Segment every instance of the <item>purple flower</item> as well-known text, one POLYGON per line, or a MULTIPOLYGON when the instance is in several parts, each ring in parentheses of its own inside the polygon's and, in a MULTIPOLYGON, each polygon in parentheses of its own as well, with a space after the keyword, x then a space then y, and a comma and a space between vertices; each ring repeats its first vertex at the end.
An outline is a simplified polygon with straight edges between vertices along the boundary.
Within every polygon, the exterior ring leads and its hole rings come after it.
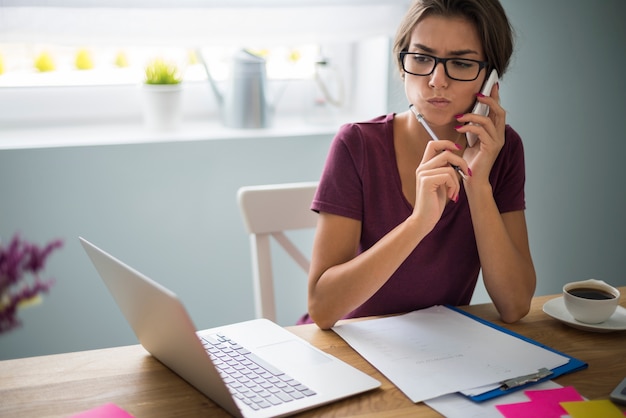
POLYGON ((54 282, 54 279, 42 280, 40 274, 44 267, 47 257, 56 249, 62 246, 63 242, 58 239, 50 242, 42 248, 22 240, 17 233, 6 247, 0 240, 0 334, 13 329, 21 324, 17 316, 19 305, 35 298, 43 293, 47 293, 54 282))

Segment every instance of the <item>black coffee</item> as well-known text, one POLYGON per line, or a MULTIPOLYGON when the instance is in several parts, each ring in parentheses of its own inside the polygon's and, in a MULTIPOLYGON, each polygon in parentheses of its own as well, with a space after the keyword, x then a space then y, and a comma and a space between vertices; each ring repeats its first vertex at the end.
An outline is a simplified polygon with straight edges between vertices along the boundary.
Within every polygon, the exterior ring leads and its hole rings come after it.
POLYGON ((598 289, 592 288, 576 288, 568 290, 570 294, 584 299, 601 300, 613 299, 615 296, 612 294, 598 289))

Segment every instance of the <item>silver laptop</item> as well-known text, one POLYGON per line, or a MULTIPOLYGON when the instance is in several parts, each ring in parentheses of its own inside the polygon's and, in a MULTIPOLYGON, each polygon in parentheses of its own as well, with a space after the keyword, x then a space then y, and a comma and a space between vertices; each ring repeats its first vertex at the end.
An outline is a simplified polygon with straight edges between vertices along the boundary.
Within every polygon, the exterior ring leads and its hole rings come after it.
POLYGON ((218 327, 197 332, 185 308, 175 294, 82 238, 78 238, 144 348, 165 365, 201 392, 233 415, 240 417, 272 417, 289 415, 379 387, 377 380, 317 348, 271 321, 264 319, 258 319, 218 327))

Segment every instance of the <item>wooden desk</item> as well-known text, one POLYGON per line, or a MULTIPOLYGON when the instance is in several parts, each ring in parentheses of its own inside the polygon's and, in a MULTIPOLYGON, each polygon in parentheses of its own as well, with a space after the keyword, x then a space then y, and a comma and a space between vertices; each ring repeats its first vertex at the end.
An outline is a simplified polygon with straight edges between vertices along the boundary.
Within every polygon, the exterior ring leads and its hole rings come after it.
MULTIPOLYGON (((108 403, 115 403, 136 417, 193 417, 200 416, 223 417, 229 416, 224 411, 158 362, 139 345, 3 361, 0 362, 0 416, 21 417, 66 417, 108 403)), ((589 363, 589 369, 556 378, 555 382, 565 386, 573 386, 584 396, 590 399, 607 399, 610 392, 626 375, 626 332, 592 333, 571 328, 547 316, 542 310, 543 303, 558 295, 535 297, 529 316, 516 324, 506 325, 499 321, 497 313, 491 303, 464 307, 468 311, 589 363)), ((300 414, 304 417, 325 416, 346 417, 350 416, 373 417, 441 417, 438 413, 423 404, 414 404, 382 375, 354 351, 332 331, 322 331, 313 325, 287 328, 321 349, 353 365, 382 382, 382 388, 300 414)), ((622 287, 621 305, 626 307, 626 287, 622 287)))

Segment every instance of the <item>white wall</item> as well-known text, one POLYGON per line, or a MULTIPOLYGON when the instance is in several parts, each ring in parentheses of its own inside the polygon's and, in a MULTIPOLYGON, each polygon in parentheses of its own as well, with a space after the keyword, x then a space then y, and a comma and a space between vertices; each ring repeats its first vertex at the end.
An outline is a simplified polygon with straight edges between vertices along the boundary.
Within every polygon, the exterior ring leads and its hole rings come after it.
MULTIPOLYGON (((75 238, 81 234, 177 292, 187 305, 198 328, 252 317, 248 239, 242 226, 234 195, 240 185, 317 179, 332 135, 317 135, 312 137, 248 139, 0 151, 0 236, 6 239, 18 229, 27 238, 41 243, 59 235, 67 240, 64 248, 52 256, 46 272, 59 280, 41 306, 23 311, 24 328, 0 337, 0 359, 135 343, 134 338, 75 238)), ((537 294, 557 293, 566 281, 593 277, 626 286, 623 250, 626 246, 625 197, 622 181, 623 96, 626 91, 623 50, 626 31, 620 21, 626 10, 626 4, 620 0, 603 0, 592 4, 581 0, 524 1, 502 0, 517 31, 517 50, 511 69, 501 82, 501 92, 509 123, 523 136, 526 150, 527 177, 527 216, 532 250, 538 275, 537 294)), ((299 283, 285 293, 297 304, 280 313, 285 324, 295 320, 304 297, 299 283)), ((390 79, 390 110, 405 110, 403 94, 393 70, 390 79)))

